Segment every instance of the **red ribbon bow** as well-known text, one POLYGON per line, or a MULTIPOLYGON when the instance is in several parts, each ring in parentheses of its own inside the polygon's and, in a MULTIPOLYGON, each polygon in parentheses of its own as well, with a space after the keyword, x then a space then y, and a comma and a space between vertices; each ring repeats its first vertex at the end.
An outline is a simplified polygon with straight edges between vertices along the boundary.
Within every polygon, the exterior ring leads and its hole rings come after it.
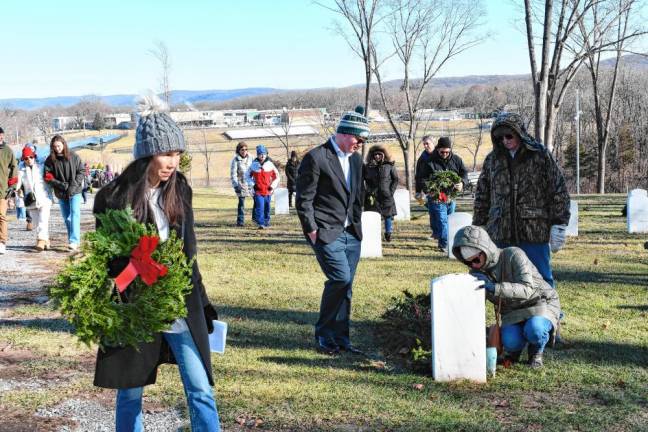
POLYGON ((47 172, 44 177, 44 179, 46 182, 50 182, 50 181, 54 180, 54 177, 52 173, 51 172, 47 172))
POLYGON ((447 195, 443 192, 439 192, 439 201, 444 203, 448 201, 448 199, 447 195))
POLYGON ((135 278, 138 274, 146 286, 150 286, 156 282, 158 278, 167 275, 168 269, 166 266, 153 260, 151 256, 157 246, 160 238, 156 236, 142 236, 139 240, 139 244, 132 250, 130 260, 128 265, 115 279, 115 283, 120 293, 124 291, 135 278))
POLYGON ((18 180, 18 178, 16 177, 11 177, 13 178, 9 178, 7 183, 9 187, 13 186, 13 185, 17 184, 18 180))

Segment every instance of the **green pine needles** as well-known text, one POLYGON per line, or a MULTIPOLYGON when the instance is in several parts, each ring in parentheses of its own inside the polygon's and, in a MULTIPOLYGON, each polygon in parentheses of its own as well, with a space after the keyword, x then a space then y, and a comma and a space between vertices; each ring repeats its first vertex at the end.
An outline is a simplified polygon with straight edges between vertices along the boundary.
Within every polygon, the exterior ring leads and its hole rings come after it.
POLYGON ((77 259, 73 259, 57 277, 55 285, 50 288, 50 295, 55 301, 64 317, 75 326, 76 334, 80 341, 88 345, 96 343, 103 349, 109 346, 136 346, 140 343, 153 341, 155 333, 169 329, 175 319, 186 316, 185 298, 191 291, 192 262, 188 262, 183 252, 183 244, 172 229, 167 241, 159 243, 151 257, 168 268, 168 273, 149 287, 138 276, 120 296, 108 272, 108 263, 119 257, 130 257, 131 252, 138 244, 141 236, 158 234, 152 225, 147 226, 136 221, 131 210, 108 210, 103 214, 96 214, 99 224, 97 231, 86 233, 82 247, 83 254, 77 259))
POLYGON ((452 200, 457 197, 458 192, 454 185, 462 182, 461 177, 456 172, 447 170, 448 171, 437 171, 432 174, 426 184, 429 193, 435 201, 447 202, 452 200))

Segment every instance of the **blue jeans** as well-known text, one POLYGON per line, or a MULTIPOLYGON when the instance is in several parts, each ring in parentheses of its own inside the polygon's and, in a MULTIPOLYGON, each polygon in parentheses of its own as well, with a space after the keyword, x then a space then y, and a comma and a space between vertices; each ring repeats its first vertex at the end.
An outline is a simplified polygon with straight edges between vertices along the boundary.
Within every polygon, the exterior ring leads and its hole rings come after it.
MULTIPOLYGON (((164 337, 172 350, 178 365, 187 401, 192 431, 201 432, 220 432, 219 418, 215 402, 206 372, 197 348, 189 331, 181 333, 163 333, 164 337)), ((134 388, 122 389, 117 390, 116 409, 116 432, 140 432, 144 430, 143 425, 142 404, 143 386, 134 388)))
POLYGON ((339 345, 346 346, 350 344, 349 331, 353 281, 360 256, 361 242, 354 236, 345 230, 338 238, 329 244, 325 244, 319 240, 312 246, 319 264, 327 280, 325 283, 321 301, 319 318, 315 326, 315 337, 333 338, 339 345))
POLYGON ((385 217, 385 222, 384 220, 385 228, 385 233, 392 233, 393 231, 393 217, 391 216, 389 217, 385 217))
POLYGON ((240 196, 238 197, 237 218, 237 225, 240 226, 244 225, 245 207, 245 196, 240 196))
POLYGON ((545 281, 555 288, 555 282, 552 275, 551 258, 550 247, 548 243, 541 243, 521 242, 517 244, 505 243, 497 242, 497 246, 500 248, 515 246, 523 250, 529 259, 537 269, 545 281))
POLYGON ((68 199, 60 199, 59 203, 63 219, 64 219, 67 230, 69 243, 72 244, 79 245, 81 239, 80 230, 81 208, 80 210, 81 202, 81 194, 76 194, 68 199))
POLYGON ((16 207, 16 218, 19 220, 26 219, 26 208, 24 207, 16 207))
POLYGON ((266 226, 266 227, 270 225, 270 213, 271 195, 263 196, 255 193, 254 198, 255 205, 254 210, 254 219, 256 223, 260 226, 266 226))
POLYGON ((520 351, 528 344, 538 347, 538 352, 543 352, 544 348, 549 340, 553 326, 550 320, 541 316, 533 316, 525 321, 510 325, 502 326, 501 331, 502 341, 505 351, 510 352, 520 351))
POLYGON ((452 201, 446 203, 435 201, 428 196, 428 201, 427 205, 430 221, 430 226, 432 230, 432 234, 434 238, 438 239, 438 247, 447 248, 448 236, 448 215, 454 213, 456 206, 456 202, 452 201))

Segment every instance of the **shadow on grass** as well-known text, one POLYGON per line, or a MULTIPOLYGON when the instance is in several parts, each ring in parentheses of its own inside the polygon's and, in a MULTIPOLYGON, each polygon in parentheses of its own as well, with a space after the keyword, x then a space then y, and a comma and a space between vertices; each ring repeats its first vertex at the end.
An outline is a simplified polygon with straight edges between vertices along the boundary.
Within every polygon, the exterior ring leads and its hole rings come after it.
MULTIPOLYGON (((269 309, 234 307, 226 306, 219 309, 220 318, 229 323, 228 336, 228 343, 241 348, 307 349, 315 348, 314 325, 320 316, 318 311, 302 311, 283 309, 269 309), (261 326, 260 331, 254 331, 246 322, 259 323, 266 322, 283 327, 274 332, 266 326, 261 326)), ((352 334, 353 342, 361 345, 366 341, 371 340, 372 329, 377 323, 373 321, 364 321, 352 320, 352 334)))
POLYGON ((631 310, 636 310, 642 312, 648 312, 648 305, 620 305, 616 307, 620 309, 631 310))
POLYGON ((610 364, 648 368, 648 347, 646 346, 606 341, 600 341, 580 340, 569 340, 569 345, 558 349, 558 352, 563 352, 567 358, 594 364, 610 364))
POLYGON ((21 327, 38 330, 52 331, 68 333, 74 333, 74 327, 63 318, 44 318, 42 319, 36 318, 34 319, 6 320, 8 319, 0 320, 0 326, 13 327, 21 327))
POLYGON ((565 282, 587 282, 624 284, 640 286, 648 286, 648 274, 644 273, 613 273, 597 272, 578 270, 554 270, 554 277, 558 283, 565 282))

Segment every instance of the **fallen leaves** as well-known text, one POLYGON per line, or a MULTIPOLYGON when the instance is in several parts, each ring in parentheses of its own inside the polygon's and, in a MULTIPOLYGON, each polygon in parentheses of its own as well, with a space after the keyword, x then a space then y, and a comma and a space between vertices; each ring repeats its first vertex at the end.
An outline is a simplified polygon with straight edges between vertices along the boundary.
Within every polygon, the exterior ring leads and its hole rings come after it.
POLYGON ((259 428, 263 426, 264 422, 261 418, 253 417, 248 416, 244 414, 241 414, 236 417, 235 421, 241 426, 249 428, 259 428))
POLYGON ((412 385, 412 388, 416 390, 421 391, 424 389, 424 385, 419 383, 417 383, 412 385))

